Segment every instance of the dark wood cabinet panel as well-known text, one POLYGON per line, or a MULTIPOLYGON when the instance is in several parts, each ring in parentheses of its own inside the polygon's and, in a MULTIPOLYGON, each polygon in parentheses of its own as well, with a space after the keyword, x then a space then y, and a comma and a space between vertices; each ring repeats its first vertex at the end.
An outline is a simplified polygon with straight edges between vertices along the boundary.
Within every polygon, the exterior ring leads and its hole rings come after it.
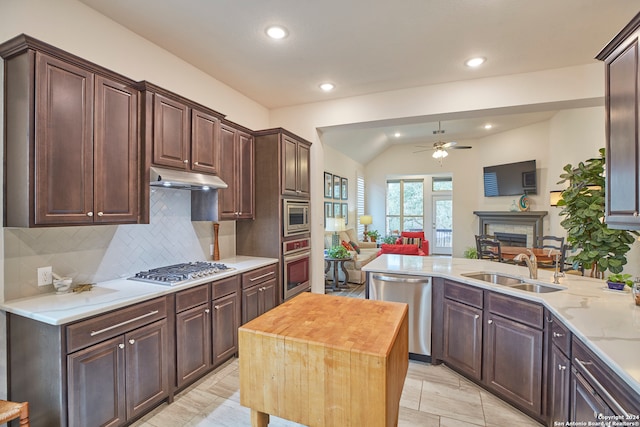
POLYGON ((38 52, 36 56, 36 70, 35 169, 35 221, 36 225, 94 223, 90 214, 93 210, 93 130, 94 76, 91 72, 60 60, 38 52))
POLYGON ((260 301, 260 315, 274 308, 277 304, 277 283, 275 277, 261 284, 262 290, 262 295, 260 301))
POLYGON ((207 299, 205 303, 176 314, 176 385, 179 388, 195 380, 205 373, 211 366, 211 318, 209 304, 207 299))
POLYGON ((486 317, 487 324, 485 329, 483 362, 484 374, 484 382, 488 387, 530 413, 541 415, 542 391, 543 331, 521 323, 489 313, 486 317))
POLYGON ((153 117, 153 163, 159 165, 171 167, 179 169, 188 169, 189 165, 190 140, 189 137, 189 108, 183 103, 157 93, 154 94, 153 117))
POLYGON ((613 414, 610 409, 581 375, 575 371, 572 371, 571 378, 571 401, 570 420, 575 421, 591 422, 595 425, 598 425, 598 417, 600 414, 607 415, 613 414))
POLYGON ((554 345, 551 349, 548 368, 549 374, 547 411, 548 409, 548 421, 550 425, 554 425, 554 422, 565 423, 569 418, 570 389, 571 373, 571 366, 569 358, 563 354, 559 347, 554 345))
POLYGON ((298 144, 297 160, 298 170, 297 174, 298 182, 298 188, 299 194, 306 197, 310 197, 310 147, 305 144, 298 144))
POLYGON ((125 392, 125 351, 124 336, 119 336, 68 356, 68 414, 70 427, 101 426, 115 426, 123 424, 126 419, 125 392))
POLYGON ((606 205, 605 220, 611 228, 640 229, 640 145, 638 129, 640 128, 640 98, 638 82, 640 81, 640 59, 639 55, 640 13, 598 54, 597 59, 603 60, 605 64, 606 156, 606 205))
POLYGON ((275 264, 264 267, 247 272, 242 274, 242 325, 275 307, 278 303, 278 283, 276 271, 279 265, 275 264))
POLYGON ((218 219, 223 220, 248 219, 254 218, 254 141, 252 136, 247 133, 238 130, 223 122, 220 127, 219 149, 220 153, 220 162, 219 175, 223 181, 227 183, 228 188, 218 190, 218 219))
POLYGON ((282 177, 281 190, 283 195, 288 195, 309 197, 310 191, 310 179, 309 175, 310 153, 310 147, 303 142, 283 134, 282 137, 282 177))
POLYGON ((482 310, 477 308, 468 306, 445 298, 443 308, 443 359, 451 366, 480 381, 482 369, 482 310))
POLYGON ((138 155, 139 138, 137 121, 138 107, 138 91, 127 85, 113 81, 97 75, 95 81, 94 163, 94 198, 93 202, 94 218, 95 223, 133 223, 137 221, 138 213, 138 190, 139 186, 138 155))
POLYGON ((237 161, 238 166, 237 183, 238 193, 237 191, 238 219, 253 219, 255 214, 254 209, 254 140, 252 136, 242 132, 238 132, 238 156, 237 161))
POLYGON ((219 134, 220 120, 215 116, 193 109, 192 114, 191 153, 191 170, 211 174, 218 174, 218 156, 219 154, 217 144, 219 134))
POLYGON ((231 220, 235 219, 236 215, 235 179, 237 175, 237 165, 235 161, 235 151, 236 131, 232 127, 222 124, 220 127, 220 137, 218 142, 219 146, 220 158, 219 176, 229 187, 225 189, 218 189, 218 215, 220 220, 231 220))
POLYGON ((213 365, 216 366, 233 356, 237 351, 238 342, 237 333, 239 325, 239 317, 240 311, 238 294, 234 293, 217 299, 213 301, 212 322, 212 326, 213 335, 212 339, 213 345, 213 365))

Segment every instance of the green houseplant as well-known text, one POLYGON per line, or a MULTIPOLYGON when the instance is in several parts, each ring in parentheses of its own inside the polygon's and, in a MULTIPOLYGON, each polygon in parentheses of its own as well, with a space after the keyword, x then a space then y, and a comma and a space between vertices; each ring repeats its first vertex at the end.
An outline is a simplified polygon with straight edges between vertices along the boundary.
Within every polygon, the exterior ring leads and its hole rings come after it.
POLYGON ((367 232, 367 234, 371 240, 372 242, 376 242, 380 237, 380 235, 378 231, 376 230, 371 230, 367 232))
POLYGON ((388 244, 395 244, 397 237, 395 236, 387 236, 383 238, 383 243, 388 244))
POLYGON ((638 232, 610 229, 604 221, 605 211, 605 179, 603 175, 605 160, 605 148, 599 150, 600 157, 589 159, 574 166, 570 164, 565 165, 558 184, 568 183, 568 187, 562 192, 558 206, 563 208, 559 214, 565 218, 561 221, 561 226, 567 230, 567 243, 579 252, 568 258, 577 270, 581 265, 585 270, 591 270, 591 277, 602 277, 604 272, 608 270, 614 273, 620 273, 627 262, 626 255, 634 241, 633 235, 638 236, 638 232))
POLYGON ((623 290, 624 286, 628 286, 633 289, 633 280, 631 280, 632 274, 625 274, 619 273, 617 274, 612 274, 607 277, 607 283, 609 288, 617 290, 623 290))
POLYGON ((347 250, 344 246, 340 245, 336 246, 334 246, 329 249, 328 248, 327 255, 331 258, 340 259, 349 258, 350 256, 349 252, 347 250))
POLYGON ((471 259, 477 259, 478 257, 477 248, 475 247, 467 247, 464 252, 463 254, 464 258, 471 259))

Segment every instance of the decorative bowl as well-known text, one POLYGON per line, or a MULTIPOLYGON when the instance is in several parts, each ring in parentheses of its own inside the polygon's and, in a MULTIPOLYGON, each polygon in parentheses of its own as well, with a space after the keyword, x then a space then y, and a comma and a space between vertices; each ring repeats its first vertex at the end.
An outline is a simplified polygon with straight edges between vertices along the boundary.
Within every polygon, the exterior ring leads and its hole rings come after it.
POLYGON ((614 290, 622 291, 626 285, 625 283, 613 282, 607 281, 608 288, 614 290))
POLYGON ((68 277, 64 277, 59 279, 54 279, 53 284, 56 291, 56 293, 61 294, 66 293, 70 290, 72 282, 72 279, 68 277))

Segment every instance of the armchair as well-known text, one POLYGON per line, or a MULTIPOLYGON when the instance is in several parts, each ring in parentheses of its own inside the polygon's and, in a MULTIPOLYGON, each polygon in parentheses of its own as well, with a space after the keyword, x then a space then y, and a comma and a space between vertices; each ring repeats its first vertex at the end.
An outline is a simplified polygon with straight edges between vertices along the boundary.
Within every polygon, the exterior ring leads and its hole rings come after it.
POLYGON ((403 231, 396 241, 396 244, 403 244, 401 245, 412 244, 417 245, 427 257, 429 254, 429 241, 425 237, 424 231, 403 231))
MULTIPOLYGON (((349 228, 339 233, 339 245, 343 242, 357 245, 357 250, 350 251, 352 259, 344 263, 349 276, 349 283, 363 284, 366 277, 360 268, 365 265, 376 257, 378 249, 375 242, 360 242, 356 232, 353 228, 349 228)), ((333 232, 325 232, 325 241, 324 245, 325 249, 331 248, 332 242, 333 232)), ((329 279, 331 279, 332 272, 329 272, 329 279)), ((339 276, 344 274, 339 270, 339 276)), ((339 277, 341 281, 345 278, 339 277)))

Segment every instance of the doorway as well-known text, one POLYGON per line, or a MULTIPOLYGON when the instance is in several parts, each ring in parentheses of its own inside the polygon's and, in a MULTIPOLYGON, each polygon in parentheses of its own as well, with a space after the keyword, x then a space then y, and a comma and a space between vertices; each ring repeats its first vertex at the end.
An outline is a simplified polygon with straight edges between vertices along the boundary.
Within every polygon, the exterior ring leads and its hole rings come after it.
POLYGON ((432 231, 433 241, 431 245, 431 253, 435 255, 452 255, 452 238, 453 232, 452 209, 452 195, 432 195, 432 231))

